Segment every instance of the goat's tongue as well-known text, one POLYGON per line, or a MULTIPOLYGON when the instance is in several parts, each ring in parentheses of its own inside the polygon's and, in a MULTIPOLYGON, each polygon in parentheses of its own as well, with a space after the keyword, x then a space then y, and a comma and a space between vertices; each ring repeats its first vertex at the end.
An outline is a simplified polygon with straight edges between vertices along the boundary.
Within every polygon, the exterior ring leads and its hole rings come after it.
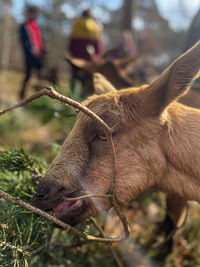
POLYGON ((70 207, 74 204, 75 204, 76 201, 70 201, 68 202, 62 202, 59 204, 54 208, 53 207, 53 211, 57 217, 58 216, 62 213, 62 212, 65 207, 66 209, 70 207))

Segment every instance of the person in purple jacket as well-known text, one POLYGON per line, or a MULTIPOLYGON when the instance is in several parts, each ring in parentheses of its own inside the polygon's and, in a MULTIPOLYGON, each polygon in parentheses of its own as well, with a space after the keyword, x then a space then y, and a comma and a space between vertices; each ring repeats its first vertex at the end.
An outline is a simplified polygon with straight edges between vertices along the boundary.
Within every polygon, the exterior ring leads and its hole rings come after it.
MULTIPOLYGON (((71 56, 89 61, 98 61, 102 55, 104 51, 103 43, 102 38, 102 30, 100 24, 97 23, 93 17, 90 10, 88 9, 82 12, 82 16, 78 19, 77 19, 72 28, 69 40, 69 44, 68 48, 71 56)), ((76 81, 78 80, 82 83, 83 91, 83 96, 87 96, 87 90, 84 85, 84 81, 78 69, 72 66, 72 74, 70 83, 71 91, 73 92, 75 88, 76 81)))

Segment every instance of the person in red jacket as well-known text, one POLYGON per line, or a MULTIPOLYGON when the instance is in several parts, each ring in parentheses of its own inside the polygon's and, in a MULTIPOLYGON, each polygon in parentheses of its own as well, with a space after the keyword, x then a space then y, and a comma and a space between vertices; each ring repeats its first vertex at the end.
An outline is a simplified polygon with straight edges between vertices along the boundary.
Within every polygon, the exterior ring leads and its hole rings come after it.
POLYGON ((38 25, 36 20, 38 15, 38 11, 37 7, 33 6, 28 6, 26 10, 26 15, 24 23, 21 24, 19 29, 20 39, 22 45, 23 53, 24 51, 25 69, 25 78, 24 78, 20 92, 20 97, 22 100, 25 96, 25 93, 28 80, 30 79, 31 73, 33 69, 36 69, 38 78, 39 80, 41 77, 41 70, 43 66, 44 45, 43 44, 42 38, 42 34, 39 26, 38 25))
MULTIPOLYGON (((88 10, 83 11, 82 16, 76 20, 72 28, 69 40, 69 44, 68 48, 71 55, 76 58, 80 58, 89 61, 97 61, 102 55, 104 51, 103 43, 102 38, 102 30, 100 25, 96 22, 91 13, 90 9, 86 9, 88 10)), ((84 81, 78 69, 72 66, 72 74, 71 78, 70 85, 72 92, 74 91, 75 87, 76 80, 81 81, 83 88, 83 95, 87 96, 87 91, 84 85, 84 81)))

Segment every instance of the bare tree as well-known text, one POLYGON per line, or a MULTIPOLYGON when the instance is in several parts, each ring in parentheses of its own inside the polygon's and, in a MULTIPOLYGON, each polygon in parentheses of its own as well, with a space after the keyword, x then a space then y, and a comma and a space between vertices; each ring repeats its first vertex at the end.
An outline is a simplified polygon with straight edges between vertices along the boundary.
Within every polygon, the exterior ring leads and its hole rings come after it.
POLYGON ((0 64, 2 68, 7 68, 9 64, 10 54, 11 38, 12 34, 11 33, 12 19, 9 11, 10 1, 7 2, 3 1, 0 6, 4 16, 3 17, 3 29, 2 40, 1 55, 0 64))
POLYGON ((188 33, 188 34, 185 45, 183 50, 185 51, 194 45, 200 38, 200 8, 194 17, 189 28, 188 33))
POLYGON ((124 0, 123 6, 122 23, 122 30, 127 30, 132 31, 132 25, 133 13, 135 6, 136 1, 134 0, 124 0))

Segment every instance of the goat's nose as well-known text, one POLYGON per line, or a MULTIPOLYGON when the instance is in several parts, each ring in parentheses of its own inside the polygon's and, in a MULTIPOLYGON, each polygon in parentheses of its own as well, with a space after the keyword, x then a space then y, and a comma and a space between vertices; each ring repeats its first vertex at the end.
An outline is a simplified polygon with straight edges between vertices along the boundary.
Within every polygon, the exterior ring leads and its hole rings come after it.
POLYGON ((49 192, 49 188, 47 187, 41 187, 37 190, 36 195, 38 198, 45 198, 43 197, 47 196, 48 192, 49 192))

